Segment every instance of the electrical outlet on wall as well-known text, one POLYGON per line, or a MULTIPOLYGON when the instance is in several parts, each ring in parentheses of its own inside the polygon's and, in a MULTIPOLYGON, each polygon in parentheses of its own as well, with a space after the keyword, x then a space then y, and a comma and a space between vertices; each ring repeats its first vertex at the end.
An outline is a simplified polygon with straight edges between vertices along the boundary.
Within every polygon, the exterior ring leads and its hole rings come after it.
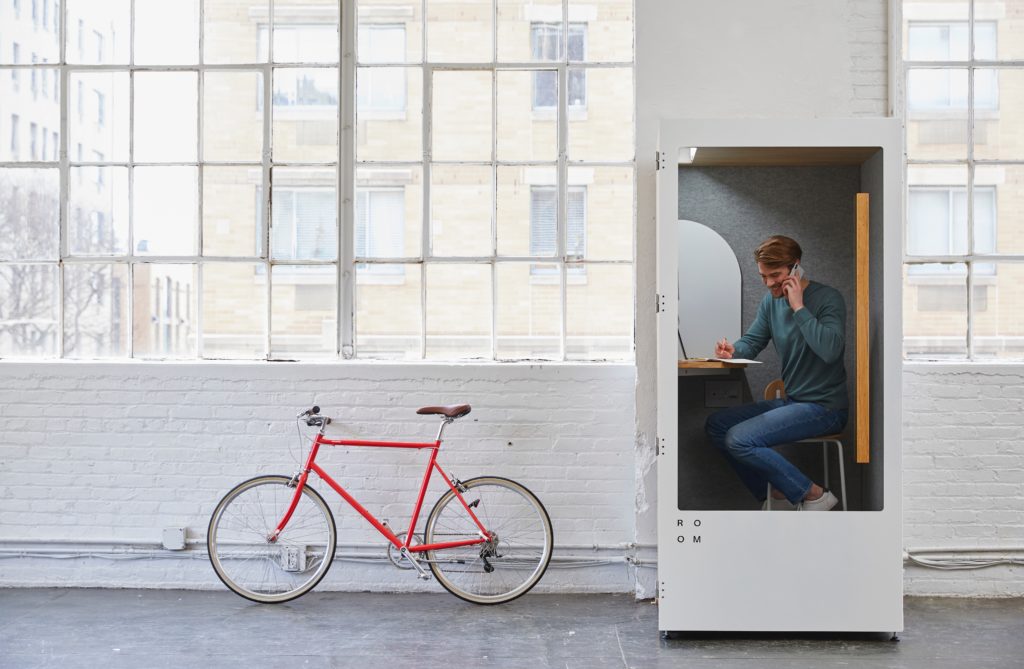
POLYGON ((186 532, 185 528, 164 528, 162 535, 162 543, 164 548, 170 550, 184 550, 186 546, 185 537, 186 532))
POLYGON ((742 385, 740 381, 734 380, 723 380, 713 381, 709 380, 705 382, 705 408, 722 408, 740 405, 742 402, 742 385))

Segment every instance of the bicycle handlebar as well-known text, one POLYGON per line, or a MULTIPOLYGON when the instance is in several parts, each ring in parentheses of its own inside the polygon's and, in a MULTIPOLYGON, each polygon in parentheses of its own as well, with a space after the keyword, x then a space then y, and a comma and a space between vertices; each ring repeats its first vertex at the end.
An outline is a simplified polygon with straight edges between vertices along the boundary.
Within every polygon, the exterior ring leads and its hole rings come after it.
POLYGON ((314 405, 313 407, 297 414, 296 418, 301 418, 306 416, 317 415, 320 411, 320 406, 314 405))

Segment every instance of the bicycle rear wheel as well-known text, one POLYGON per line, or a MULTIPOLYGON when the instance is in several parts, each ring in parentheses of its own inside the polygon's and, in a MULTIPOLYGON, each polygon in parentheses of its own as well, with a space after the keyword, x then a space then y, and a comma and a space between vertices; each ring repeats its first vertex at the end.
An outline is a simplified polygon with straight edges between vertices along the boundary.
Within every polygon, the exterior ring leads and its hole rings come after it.
MULTIPOLYGON (((527 488, 512 480, 489 476, 476 478, 463 482, 462 496, 490 534, 491 540, 487 543, 425 552, 431 570, 441 585, 457 597, 478 604, 496 604, 510 601, 528 592, 543 576, 552 555, 553 533, 550 519, 543 505, 527 488)), ((424 540, 427 544, 480 538, 480 531, 453 491, 449 490, 437 501, 426 522, 424 540)))
POLYGON ((274 543, 267 539, 284 516, 294 496, 295 488, 288 486, 289 476, 267 475, 245 481, 227 493, 214 510, 207 532, 207 549, 213 568, 224 584, 237 594, 253 601, 264 603, 280 603, 299 597, 313 588, 326 574, 332 563, 336 547, 336 527, 329 508, 321 496, 308 485, 304 487, 292 517, 274 543))

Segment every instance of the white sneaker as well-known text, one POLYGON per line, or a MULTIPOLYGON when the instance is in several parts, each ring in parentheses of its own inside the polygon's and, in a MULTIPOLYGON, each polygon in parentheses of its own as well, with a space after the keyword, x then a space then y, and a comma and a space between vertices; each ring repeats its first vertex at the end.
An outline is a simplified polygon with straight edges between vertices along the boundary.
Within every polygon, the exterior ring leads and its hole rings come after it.
POLYGON ((803 511, 829 511, 838 504, 838 500, 830 491, 826 490, 818 499, 812 500, 805 500, 798 505, 797 509, 803 511))
POLYGON ((786 499, 777 499, 770 497, 762 504, 762 511, 772 510, 770 511, 793 511, 797 510, 797 506, 792 504, 786 499))

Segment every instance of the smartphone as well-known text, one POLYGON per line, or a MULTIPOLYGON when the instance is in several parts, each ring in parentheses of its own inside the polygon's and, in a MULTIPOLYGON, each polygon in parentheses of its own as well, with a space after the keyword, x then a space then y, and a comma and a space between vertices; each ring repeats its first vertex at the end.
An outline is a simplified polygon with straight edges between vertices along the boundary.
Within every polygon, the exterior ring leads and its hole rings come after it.
POLYGON ((791 266, 790 271, 791 276, 792 276, 798 280, 802 280, 804 276, 804 271, 802 267, 799 263, 795 263, 795 264, 791 266))

